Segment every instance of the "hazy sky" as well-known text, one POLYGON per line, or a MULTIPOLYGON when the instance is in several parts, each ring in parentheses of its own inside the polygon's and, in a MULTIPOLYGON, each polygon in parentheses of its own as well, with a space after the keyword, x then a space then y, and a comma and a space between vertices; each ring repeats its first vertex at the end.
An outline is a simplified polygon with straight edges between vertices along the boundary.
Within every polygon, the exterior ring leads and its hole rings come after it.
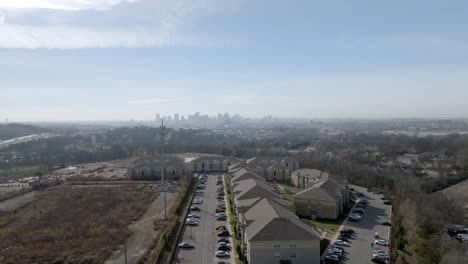
POLYGON ((468 0, 410 0, 320 0, 286 1, 276 0, 61 0, 0 0, 0 119, 7 117, 13 121, 114 120, 153 119, 156 113, 168 114, 176 112, 183 114, 197 112, 212 114, 228 112, 255 117, 271 114, 276 116, 317 118, 344 117, 384 118, 393 117, 468 117, 468 0))

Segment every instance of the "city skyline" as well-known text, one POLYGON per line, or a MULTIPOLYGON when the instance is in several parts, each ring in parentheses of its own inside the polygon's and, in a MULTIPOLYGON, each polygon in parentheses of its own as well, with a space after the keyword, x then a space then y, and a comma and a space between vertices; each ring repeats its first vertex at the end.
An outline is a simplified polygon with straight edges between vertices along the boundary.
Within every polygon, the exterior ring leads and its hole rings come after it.
POLYGON ((246 117, 262 117, 269 114, 284 118, 468 118, 468 64, 468 19, 464 13, 468 6, 463 0, 444 3, 437 1, 395 1, 384 3, 367 0, 351 3, 347 1, 299 1, 292 4, 284 2, 232 0, 225 1, 203 0, 190 1, 182 0, 125 0, 84 2, 75 0, 13 1, 0 1, 0 76, 0 116, 17 122, 152 119, 155 112, 187 114, 197 112, 215 115, 219 112, 237 113, 246 117))

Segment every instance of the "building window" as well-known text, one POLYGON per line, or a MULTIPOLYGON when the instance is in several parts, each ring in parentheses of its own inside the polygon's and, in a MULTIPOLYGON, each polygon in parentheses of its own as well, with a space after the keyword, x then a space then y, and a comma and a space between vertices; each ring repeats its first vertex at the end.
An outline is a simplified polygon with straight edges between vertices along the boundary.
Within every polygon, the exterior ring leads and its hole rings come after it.
POLYGON ((280 259, 281 257, 280 253, 274 253, 274 256, 272 256, 276 259, 280 259))
POLYGON ((280 244, 274 244, 274 248, 280 248, 280 244))
POLYGON ((296 247, 296 243, 294 242, 293 241, 290 245, 291 248, 295 248, 296 247))
POLYGON ((294 253, 290 253, 290 257, 291 259, 296 258, 296 254, 294 253))

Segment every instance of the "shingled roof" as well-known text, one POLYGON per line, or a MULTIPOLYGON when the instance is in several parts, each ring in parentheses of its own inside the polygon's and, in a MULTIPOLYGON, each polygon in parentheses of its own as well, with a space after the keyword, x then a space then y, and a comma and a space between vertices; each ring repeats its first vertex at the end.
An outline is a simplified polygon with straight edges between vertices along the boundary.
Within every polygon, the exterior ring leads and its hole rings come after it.
POLYGON ((267 198, 263 198, 245 214, 246 220, 250 222, 246 229, 246 238, 250 241, 276 241, 287 240, 291 241, 320 239, 320 235, 311 227, 302 222, 292 211, 287 209, 281 205, 267 198))
POLYGON ((262 180, 263 178, 253 171, 247 168, 242 168, 232 174, 231 178, 231 182, 234 183, 244 180, 249 179, 257 179, 262 180))
POLYGON ((233 190, 235 194, 235 198, 238 200, 255 198, 256 197, 279 197, 279 195, 266 181, 257 179, 245 179, 247 180, 239 181, 233 190))
POLYGON ((304 190, 294 195, 294 198, 298 198, 315 200, 330 201, 338 201, 342 195, 343 191, 343 186, 336 181, 330 178, 317 182, 311 187, 304 190))

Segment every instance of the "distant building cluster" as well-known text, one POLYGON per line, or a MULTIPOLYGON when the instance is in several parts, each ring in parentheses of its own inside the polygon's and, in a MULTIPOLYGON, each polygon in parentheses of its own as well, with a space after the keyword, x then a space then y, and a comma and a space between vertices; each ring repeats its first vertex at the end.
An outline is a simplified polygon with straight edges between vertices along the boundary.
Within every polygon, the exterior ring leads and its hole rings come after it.
POLYGON ((236 235, 239 239, 243 258, 249 263, 320 263, 320 235, 310 226, 300 220, 294 212, 294 208, 287 201, 282 199, 278 193, 266 180, 264 176, 247 167, 232 165, 229 171, 229 185, 233 209, 238 220, 237 222, 236 235))
MULTIPOLYGON (((215 116, 204 115, 197 112, 193 114, 189 114, 185 117, 176 113, 172 115, 166 115, 156 114, 155 120, 156 124, 160 124, 163 120, 166 125, 178 127, 192 126, 209 127, 223 125, 228 125, 234 123, 241 123, 248 122, 249 118, 244 118, 238 114, 232 115, 228 113, 219 113, 215 116)), ((279 120, 271 116, 272 115, 268 115, 262 118, 257 121, 268 122, 275 122, 279 120)))

